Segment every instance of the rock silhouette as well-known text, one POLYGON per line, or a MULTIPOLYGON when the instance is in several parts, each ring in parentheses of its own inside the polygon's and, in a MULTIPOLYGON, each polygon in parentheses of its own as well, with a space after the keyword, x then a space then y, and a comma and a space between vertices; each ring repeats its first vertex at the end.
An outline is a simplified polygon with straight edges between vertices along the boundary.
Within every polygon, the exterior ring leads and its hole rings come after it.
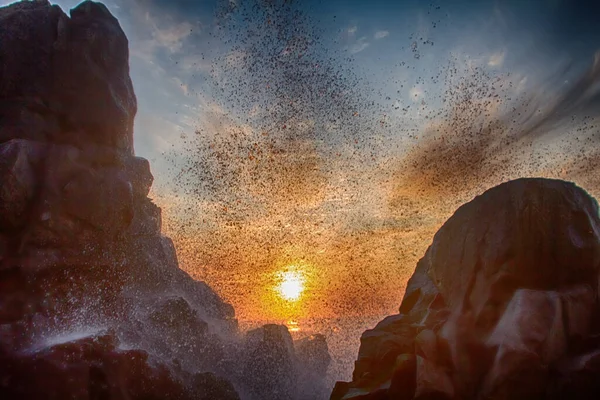
POLYGON ((436 234, 432 243, 409 281, 398 314, 388 317, 362 335, 359 353, 351 382, 337 382, 330 399, 591 399, 600 396, 600 386, 594 377, 600 373, 600 348, 598 320, 598 285, 600 261, 600 222, 597 202, 582 189, 564 181, 541 179, 519 179, 494 187, 458 209, 436 234))
MULTIPOLYGON (((273 375, 283 371, 286 375, 269 377, 290 386, 259 390, 259 398, 251 391, 263 377, 251 370, 247 376, 240 377, 240 361, 249 366, 256 346, 238 331, 234 310, 205 283, 194 280, 179 267, 173 241, 161 234, 161 210, 148 197, 153 180, 148 161, 133 154, 133 123, 136 112, 136 99, 129 74, 127 39, 118 22, 104 5, 86 0, 67 14, 47 1, 23 1, 0 9, 0 220, 0 398, 5 399, 240 399, 275 398, 279 390, 294 394, 293 387, 304 384, 297 368, 294 346, 289 347, 289 360, 263 359, 273 375)), ((321 369, 328 356, 326 342, 312 357, 321 369)), ((288 336, 287 328, 281 326, 273 328, 288 336)))

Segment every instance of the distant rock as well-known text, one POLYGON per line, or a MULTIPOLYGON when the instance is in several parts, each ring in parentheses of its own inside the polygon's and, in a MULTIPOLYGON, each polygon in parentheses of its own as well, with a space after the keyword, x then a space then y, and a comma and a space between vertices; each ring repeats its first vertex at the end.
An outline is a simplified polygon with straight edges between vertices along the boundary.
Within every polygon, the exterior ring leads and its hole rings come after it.
POLYGON ((296 357, 292 338, 287 328, 281 325, 270 324, 250 331, 246 335, 244 345, 244 362, 242 366, 243 376, 254 398, 267 400, 286 399, 294 399, 297 370, 296 357))
POLYGON ((294 342, 295 349, 299 372, 298 382, 296 391, 298 399, 313 399, 326 398, 330 389, 324 383, 323 377, 326 376, 331 360, 325 336, 320 334, 316 334, 298 340, 294 342))
POLYGON ((597 202, 578 186, 563 181, 542 179, 520 179, 497 186, 459 208, 441 228, 409 281, 398 315, 388 317, 363 335, 351 383, 338 382, 331 396, 332 400, 369 399, 590 399, 600 397, 600 386, 592 376, 600 376, 600 339, 598 293, 600 261, 600 220, 597 202))

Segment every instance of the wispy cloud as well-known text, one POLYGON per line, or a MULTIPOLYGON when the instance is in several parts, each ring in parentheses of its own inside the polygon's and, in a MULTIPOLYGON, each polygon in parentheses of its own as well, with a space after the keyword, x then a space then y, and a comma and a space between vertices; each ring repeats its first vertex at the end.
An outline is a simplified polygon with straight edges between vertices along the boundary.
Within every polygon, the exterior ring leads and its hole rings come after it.
POLYGON ((367 37, 363 36, 364 37, 359 38, 356 42, 349 47, 349 50, 351 54, 356 54, 362 51, 367 48, 370 44, 367 40, 367 37))
POLYGON ((349 27, 347 30, 348 35, 352 36, 356 33, 358 28, 357 27, 356 25, 349 27))
POLYGON ((503 65, 505 58, 506 52, 504 51, 500 51, 490 55, 488 62, 488 65, 492 67, 499 67, 503 65))
POLYGON ((374 38, 377 39, 382 39, 388 36, 389 36, 389 31, 385 30, 379 30, 374 34, 374 38))

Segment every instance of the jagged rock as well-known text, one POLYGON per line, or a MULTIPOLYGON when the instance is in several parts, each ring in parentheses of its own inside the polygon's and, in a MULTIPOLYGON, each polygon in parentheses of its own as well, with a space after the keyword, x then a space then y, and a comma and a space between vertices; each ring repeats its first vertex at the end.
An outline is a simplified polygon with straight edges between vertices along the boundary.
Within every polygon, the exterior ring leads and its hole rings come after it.
POLYGON ((394 315, 386 318, 378 324, 374 329, 365 331, 361 337, 361 343, 358 356, 353 374, 353 379, 358 381, 363 380, 369 375, 383 377, 391 371, 395 364, 396 359, 399 355, 412 352, 414 345, 414 338, 415 332, 414 327, 406 323, 407 317, 403 315, 394 315))
POLYGON ((162 224, 162 218, 161 209, 148 199, 143 199, 137 203, 137 206, 134 210, 134 215, 128 230, 128 234, 134 236, 155 236, 160 235, 162 224))
POLYGON ((20 398, 25 399, 94 399, 137 400, 164 399, 191 400, 215 398, 227 400, 240 399, 229 382, 210 373, 198 375, 190 379, 193 385, 186 385, 183 380, 185 376, 151 360, 146 352, 138 350, 119 350, 117 340, 110 332, 65 342, 61 342, 64 338, 50 338, 38 348, 18 355, 8 355, 0 353, 0 376, 4 377, 0 383, 0 397, 4 399, 20 398), (211 393, 223 397, 210 397, 211 393))
POLYGON ((310 368, 310 372, 317 376, 321 375, 321 376, 325 375, 331 361, 331 356, 329 355, 327 342, 324 336, 320 334, 316 334, 299 340, 294 343, 295 350, 299 363, 307 368, 310 368))
POLYGON ((298 364, 297 368, 299 372, 296 394, 297 398, 304 399, 317 399, 326 397, 330 389, 325 386, 322 378, 326 375, 331 360, 325 336, 320 334, 316 334, 298 340, 294 342, 296 357, 298 364))
POLYGON ((196 311, 191 308, 185 299, 179 297, 166 299, 159 308, 150 313, 150 320, 162 328, 170 330, 177 331, 182 336, 193 334, 204 334, 207 330, 207 325, 204 321, 200 320, 196 311))
POLYGON ((117 21, 102 4, 85 1, 66 16, 59 7, 42 0, 0 7, 0 195, 0 399, 51 399, 239 399, 238 390, 249 400, 275 399, 314 400, 313 392, 306 397, 294 397, 299 384, 319 390, 317 396, 323 398, 322 381, 330 359, 323 336, 300 342, 297 355, 286 327, 267 326, 240 337, 233 307, 222 300, 214 290, 179 268, 175 246, 161 231, 161 210, 148 198, 153 178, 148 161, 133 155, 133 121, 136 111, 136 100, 129 75, 127 40, 117 21), (300 366, 313 373, 307 383, 298 372, 300 366), (90 329, 109 333, 88 334, 90 329))
POLYGON ((600 221, 597 202, 574 184, 556 180, 538 179, 520 179, 497 186, 459 208, 440 229, 409 281, 398 315, 389 317, 363 335, 352 382, 337 384, 331 399, 428 398, 466 399, 528 399, 557 398, 586 399, 600 396, 600 388, 588 378, 600 363, 594 362, 600 343, 596 338, 599 333, 598 287, 600 263, 600 221))
POLYGON ((243 375, 253 396, 258 399, 270 400, 294 398, 295 387, 296 361, 292 338, 287 328, 281 325, 269 324, 250 331, 246 334, 243 352, 245 356, 243 368, 243 375))
POLYGON ((133 154, 133 124, 137 103, 129 73, 128 41, 118 22, 103 4, 86 1, 71 11, 71 19, 57 6, 46 1, 18 2, 12 6, 0 8, 0 58, 3 68, 0 85, 0 142, 18 138, 73 144, 93 143, 106 145, 133 154))
POLYGON ((27 220, 27 214, 36 189, 36 181, 34 166, 31 164, 27 150, 19 142, 12 141, 0 146, 0 182, 2 182, 0 189, 0 225, 12 229, 18 228, 25 224, 27 220))
POLYGON ((125 160, 125 168, 130 182, 132 182, 133 192, 136 199, 146 199, 150 191, 154 178, 151 172, 148 160, 140 157, 130 157, 125 160))
POLYGON ((76 175, 63 187, 62 195, 65 211, 72 216, 98 229, 112 233, 125 231, 133 219, 133 196, 131 184, 112 171, 101 171, 97 173, 87 170, 76 175), (83 203, 81 199, 89 200, 83 203))
POLYGON ((420 356, 416 356, 416 373, 415 378, 416 386, 414 395, 414 399, 434 399, 438 400, 449 399, 453 399, 455 394, 453 384, 448 375, 441 366, 420 356))
POLYGON ((210 373, 201 373, 194 375, 192 383, 192 391, 194 394, 196 400, 239 400, 240 398, 231 383, 225 379, 217 377, 210 373))

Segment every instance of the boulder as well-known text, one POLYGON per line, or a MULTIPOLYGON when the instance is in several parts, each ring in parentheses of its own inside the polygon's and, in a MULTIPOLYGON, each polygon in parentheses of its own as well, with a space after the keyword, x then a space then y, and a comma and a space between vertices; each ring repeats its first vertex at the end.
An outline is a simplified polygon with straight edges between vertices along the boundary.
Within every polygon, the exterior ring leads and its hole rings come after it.
POLYGON ((296 360, 292 337, 286 327, 282 325, 268 324, 248 332, 245 337, 243 351, 244 357, 242 375, 252 396, 257 399, 271 400, 282 399, 292 399, 296 390, 296 360))
POLYGON ((112 333, 99 333, 88 336, 84 332, 81 338, 69 341, 69 335, 48 338, 35 349, 24 353, 10 355, 0 351, 0 374, 3 378, 0 382, 0 397, 4 399, 94 399, 137 400, 164 399, 191 400, 215 398, 227 400, 240 399, 230 383, 209 373, 197 375, 190 379, 193 385, 187 385, 184 380, 185 376, 177 371, 151 359, 146 352, 139 350, 120 350, 118 341, 112 333), (212 393, 223 397, 209 397, 212 393))
POLYGON ((303 399, 313 399, 326 398, 331 388, 327 387, 323 379, 326 375, 331 360, 325 336, 319 334, 315 334, 295 341, 294 345, 297 363, 298 376, 298 380, 296 392, 296 398, 303 399))
POLYGON ((324 376, 327 372, 327 370, 331 361, 331 356, 329 355, 327 342, 325 337, 321 334, 317 334, 294 341, 295 352, 299 363, 316 376, 324 376))
POLYGON ((109 146, 129 154, 133 154, 133 123, 137 108, 137 103, 129 73, 128 41, 118 22, 103 4, 90 1, 85 1, 71 11, 70 18, 56 5, 51 5, 48 1, 19 2, 8 7, 0 8, 0 60, 3 66, 0 89, 0 142, 20 138, 59 143, 79 144, 89 142, 109 146))
POLYGON ((410 399, 425 398, 468 399, 538 399, 555 398, 586 399, 600 396, 600 388, 589 379, 590 371, 596 371, 595 356, 600 348, 598 294, 600 259, 600 220, 597 202, 582 189, 569 182, 532 178, 511 181, 491 189, 459 208, 435 235, 432 243, 410 279, 398 315, 389 317, 363 335, 352 382, 337 384, 331 399, 353 398, 357 392, 365 399, 393 398, 410 399))

